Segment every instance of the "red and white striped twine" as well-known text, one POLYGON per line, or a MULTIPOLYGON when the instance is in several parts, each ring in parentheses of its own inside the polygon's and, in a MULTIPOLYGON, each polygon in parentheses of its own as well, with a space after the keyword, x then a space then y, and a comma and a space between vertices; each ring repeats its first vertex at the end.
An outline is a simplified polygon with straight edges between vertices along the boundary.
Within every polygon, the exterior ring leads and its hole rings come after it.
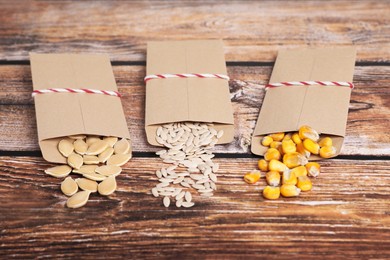
POLYGON ((215 78, 227 80, 231 79, 226 75, 220 74, 219 74, 197 73, 185 73, 181 74, 159 74, 147 75, 144 79, 145 83, 146 82, 153 79, 159 79, 178 78, 215 78))
POLYGON ((32 95, 33 97, 38 94, 57 93, 79 93, 96 94, 100 94, 118 97, 121 97, 121 94, 119 92, 115 91, 104 90, 88 89, 84 89, 62 88, 51 88, 47 89, 33 90, 32 95))
POLYGON ((307 86, 312 85, 331 86, 343 86, 348 87, 352 89, 354 88, 354 84, 350 82, 332 81, 290 81, 288 82, 283 82, 268 84, 265 87, 266 89, 271 88, 283 86, 307 86))

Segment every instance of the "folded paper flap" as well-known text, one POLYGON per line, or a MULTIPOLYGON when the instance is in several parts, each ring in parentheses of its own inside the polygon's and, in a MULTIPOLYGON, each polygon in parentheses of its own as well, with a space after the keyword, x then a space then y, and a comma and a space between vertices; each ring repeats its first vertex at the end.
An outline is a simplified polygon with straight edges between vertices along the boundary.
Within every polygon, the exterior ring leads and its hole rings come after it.
POLYGON ((204 40, 200 41, 162 41, 148 42, 147 51, 147 75, 158 74, 196 73, 206 73, 227 74, 223 49, 223 44, 221 40, 204 40))
POLYGON ((31 67, 33 78, 33 89, 35 90, 51 88, 74 88, 78 89, 82 88, 102 90, 110 90, 117 91, 117 88, 115 80, 108 55, 82 54, 44 54, 30 53, 31 67))
POLYGON ((352 47, 340 47, 336 48, 323 48, 284 50, 279 51, 272 74, 270 79, 270 83, 275 83, 289 81, 339 81, 352 82, 356 55, 356 48, 352 47))
MULTIPOLYGON (((48 93, 36 95, 34 98, 36 113, 38 133, 38 137, 44 158, 54 162, 59 162, 63 159, 57 150, 57 154, 52 146, 53 142, 48 139, 77 134, 85 134, 109 136, 116 136, 126 138, 130 138, 129 133, 120 98, 106 95, 82 93, 48 93)), ((104 55, 47 54, 46 54, 31 54, 31 67, 34 90, 50 88, 82 88, 117 91, 117 88, 108 56, 104 55)))
MULTIPOLYGON (((170 122, 189 121, 210 122, 228 124, 234 125, 234 121, 230 98, 228 81, 216 78, 171 78, 169 79, 157 79, 148 81, 146 91, 146 105, 145 118, 146 126, 166 123, 170 122)), ((226 74, 226 67, 222 45, 222 41, 218 40, 207 40, 205 41, 188 41, 152 42, 148 43, 147 68, 147 75, 168 73, 172 74, 183 73, 207 73, 226 74)))

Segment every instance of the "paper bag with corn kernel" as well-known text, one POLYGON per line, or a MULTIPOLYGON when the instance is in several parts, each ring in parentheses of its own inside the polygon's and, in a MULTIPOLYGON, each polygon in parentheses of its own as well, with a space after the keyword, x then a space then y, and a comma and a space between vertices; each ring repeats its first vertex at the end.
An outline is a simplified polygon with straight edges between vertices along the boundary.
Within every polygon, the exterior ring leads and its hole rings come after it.
MULTIPOLYGON (((263 155, 268 148, 261 145, 262 136, 272 133, 297 131, 301 125, 309 125, 323 135, 330 135, 337 150, 336 154, 340 154, 346 131, 346 126, 351 92, 352 88, 348 84, 339 87, 337 82, 352 83, 356 53, 355 47, 343 47, 341 48, 330 48, 296 49, 279 51, 269 84, 278 86, 268 88, 262 105, 252 139, 251 150, 254 154, 263 155), (328 83, 334 81, 334 85, 328 83), (326 86, 321 84, 325 82, 326 86)), ((319 156, 312 155, 309 159, 319 159, 319 156)))

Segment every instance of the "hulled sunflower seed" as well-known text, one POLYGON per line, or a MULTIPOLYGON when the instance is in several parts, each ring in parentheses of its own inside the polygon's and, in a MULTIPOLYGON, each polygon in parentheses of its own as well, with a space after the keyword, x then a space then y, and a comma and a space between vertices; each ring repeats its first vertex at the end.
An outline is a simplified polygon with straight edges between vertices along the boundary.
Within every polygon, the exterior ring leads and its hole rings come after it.
POLYGON ((168 197, 164 197, 163 202, 163 203, 165 207, 169 207, 170 203, 170 198, 168 197))

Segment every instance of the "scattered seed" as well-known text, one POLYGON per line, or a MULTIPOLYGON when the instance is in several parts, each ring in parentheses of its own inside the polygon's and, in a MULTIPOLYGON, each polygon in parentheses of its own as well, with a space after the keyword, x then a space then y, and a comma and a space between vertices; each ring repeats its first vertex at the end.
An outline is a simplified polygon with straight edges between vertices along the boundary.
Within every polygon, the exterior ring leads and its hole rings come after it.
POLYGON ((72 170, 72 168, 67 165, 59 165, 61 166, 56 166, 45 170, 45 173, 54 177, 58 178, 62 178, 68 176, 72 170))
POLYGON ((105 166, 100 166, 95 169, 95 172, 102 175, 107 176, 117 176, 121 173, 122 169, 121 167, 114 165, 103 165, 105 166))
POLYGON ((164 197, 163 202, 163 203, 165 207, 169 207, 170 203, 170 198, 168 197, 164 197))
POLYGON ((151 191, 154 197, 158 197, 159 195, 157 188, 152 188, 152 190, 151 191))
POLYGON ((83 174, 83 177, 87 178, 91 180, 98 181, 102 181, 106 179, 107 178, 106 176, 95 173, 86 173, 88 174, 83 174))
POLYGON ((108 165, 112 165, 121 166, 127 163, 131 158, 131 154, 115 154, 109 158, 106 163, 108 165))
POLYGON ((188 208, 194 206, 194 203, 193 202, 189 202, 185 201, 186 202, 182 202, 181 206, 182 206, 186 208, 188 208))
POLYGON ((61 191, 67 196, 71 196, 75 194, 78 190, 78 186, 77 184, 71 177, 67 177, 61 184, 61 191))
POLYGON ((98 190, 99 194, 107 196, 112 194, 116 189, 117 187, 117 183, 115 177, 116 176, 109 176, 98 185, 98 190))
POLYGON ((85 178, 79 178, 75 180, 75 181, 80 189, 83 189, 81 190, 92 192, 92 193, 97 192, 98 184, 96 181, 85 178))
POLYGON ((88 173, 86 174, 91 173, 95 173, 95 169, 99 166, 95 165, 83 165, 78 169, 74 169, 73 171, 74 173, 83 174, 88 173))
POLYGON ((78 192, 72 196, 67 200, 67 207, 72 208, 78 208, 84 206, 87 202, 89 198, 90 192, 88 191, 82 191, 78 192))
POLYGON ((185 194, 185 199, 188 203, 189 202, 192 200, 192 196, 190 192, 188 190, 185 194))
POLYGON ((94 155, 84 155, 83 158, 83 163, 87 165, 94 165, 99 164, 100 161, 98 157, 94 155))
POLYGON ((104 137, 103 139, 106 143, 107 141, 108 146, 112 147, 117 143, 118 139, 117 137, 104 137))
POLYGON ((83 157, 81 155, 74 153, 73 153, 68 156, 67 161, 68 165, 72 167, 72 168, 79 169, 83 164, 83 157))

